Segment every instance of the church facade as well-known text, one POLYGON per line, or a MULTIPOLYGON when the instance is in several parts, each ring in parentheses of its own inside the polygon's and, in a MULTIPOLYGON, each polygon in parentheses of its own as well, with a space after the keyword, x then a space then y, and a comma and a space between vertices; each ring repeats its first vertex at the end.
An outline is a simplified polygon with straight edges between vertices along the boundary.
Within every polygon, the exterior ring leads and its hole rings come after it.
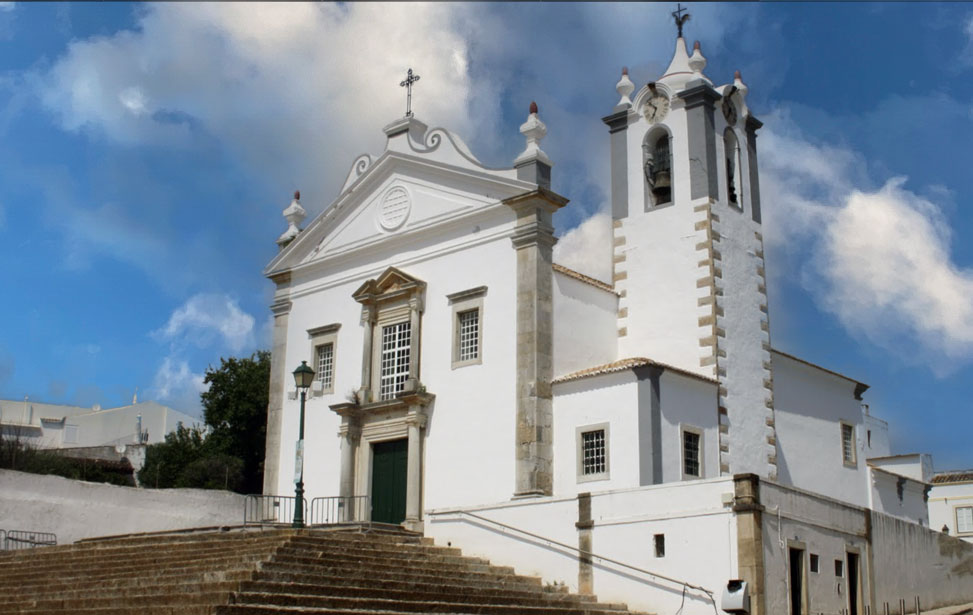
POLYGON ((546 128, 533 104, 521 129, 526 147, 507 169, 485 167, 458 136, 408 115, 385 126, 386 151, 356 158, 337 199, 304 229, 299 194, 284 212, 290 226, 278 240, 282 250, 264 272, 277 285, 264 493, 291 493, 300 404, 290 372, 305 360, 316 373, 307 401, 303 471, 308 497, 368 498, 369 508, 356 519, 397 523, 473 553, 641 609, 707 613, 732 606, 743 590, 724 591, 729 580, 743 579, 753 613, 877 612, 883 603, 972 601, 973 550, 942 551, 942 536, 928 529, 927 482, 867 462, 890 455, 887 426, 862 408, 867 385, 772 347, 761 214, 758 161, 758 121, 746 104, 748 88, 738 73, 725 85, 710 80, 698 42, 690 53, 680 32, 670 65, 662 77, 637 89, 623 70, 618 103, 604 119, 611 150, 612 281, 597 280, 553 262, 554 216, 570 202, 550 189, 553 163, 541 147, 546 128), (919 566, 936 568, 912 586, 899 581, 919 566), (897 547, 907 536, 913 542, 908 556, 897 547))

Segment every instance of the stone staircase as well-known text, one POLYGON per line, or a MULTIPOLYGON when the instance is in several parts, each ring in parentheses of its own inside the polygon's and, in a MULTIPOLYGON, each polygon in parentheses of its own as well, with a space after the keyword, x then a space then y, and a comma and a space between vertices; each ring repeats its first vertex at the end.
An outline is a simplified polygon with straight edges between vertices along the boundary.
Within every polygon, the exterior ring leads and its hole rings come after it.
POLYGON ((597 603, 594 597, 569 594, 561 588, 542 585, 540 579, 516 575, 512 568, 493 566, 484 560, 462 556, 458 548, 437 547, 417 535, 393 529, 311 530, 273 529, 269 530, 135 536, 0 554, 0 613, 107 615, 257 615, 283 614, 322 615, 402 615, 420 613, 442 613, 480 615, 629 615, 624 605, 597 603))

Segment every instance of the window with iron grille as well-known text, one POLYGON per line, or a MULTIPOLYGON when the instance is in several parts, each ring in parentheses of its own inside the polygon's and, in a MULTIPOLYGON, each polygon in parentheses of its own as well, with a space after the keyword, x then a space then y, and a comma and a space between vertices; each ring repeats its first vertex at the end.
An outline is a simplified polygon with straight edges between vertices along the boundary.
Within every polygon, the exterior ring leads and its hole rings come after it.
POLYGON ((382 343, 380 381, 380 400, 386 400, 391 399, 404 388, 405 383, 409 376, 409 371, 411 344, 411 323, 407 321, 382 327, 382 343))
POLYGON ((459 338, 458 361, 464 361, 472 360, 478 358, 479 350, 479 308, 458 313, 459 338))
POLYGON ((683 431, 683 470, 684 476, 693 477, 701 477, 700 449, 701 435, 698 433, 690 431, 683 431))
POLYGON ((333 386, 334 348, 334 343, 327 343, 316 346, 316 378, 321 384, 322 390, 331 390, 333 386))
POLYGON ((956 510, 956 521, 957 533, 973 533, 973 507, 958 507, 956 510))
POLYGON ((603 474, 607 471, 607 463, 605 430, 601 429, 581 433, 582 455, 582 475, 587 476, 603 474))
POLYGON ((841 423, 842 453, 843 462, 847 464, 856 464, 854 434, 854 426, 846 423, 841 423))

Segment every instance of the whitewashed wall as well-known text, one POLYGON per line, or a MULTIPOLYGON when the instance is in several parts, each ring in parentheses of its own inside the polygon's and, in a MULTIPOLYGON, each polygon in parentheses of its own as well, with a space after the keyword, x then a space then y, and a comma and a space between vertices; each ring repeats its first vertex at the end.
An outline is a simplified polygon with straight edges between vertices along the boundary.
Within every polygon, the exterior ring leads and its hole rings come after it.
POLYGON ((878 512, 911 521, 925 527, 929 527, 929 514, 926 491, 928 487, 927 483, 876 468, 869 467, 868 472, 870 489, 869 498, 869 508, 878 512))
POLYGON ((140 489, 72 480, 60 477, 31 474, 0 469, 0 529, 51 532, 56 534, 60 545, 86 538, 132 533, 227 525, 242 525, 245 497, 231 492, 193 489, 168 489, 162 490, 140 489))
POLYGON ((763 481, 760 487, 761 501, 765 508, 763 515, 763 533, 768 613, 787 613, 789 608, 788 547, 795 546, 805 549, 805 570, 811 553, 819 556, 819 573, 807 573, 808 613, 833 613, 849 607, 847 552, 859 552, 863 604, 872 606, 871 613, 881 613, 886 601, 896 613, 899 599, 905 599, 911 609, 917 594, 924 609, 973 601, 973 546, 906 520, 846 504, 819 495, 763 481), (836 576, 835 560, 842 560, 843 576, 836 576))
MULTIPOLYGON (((425 309, 421 320, 420 380, 436 398, 429 411, 424 441, 423 508, 467 504, 508 498, 514 491, 514 458, 516 335, 516 253, 509 239, 515 214, 505 204, 476 202, 465 192, 448 196, 469 210, 460 220, 410 241, 397 238, 330 265, 331 269, 311 266, 293 279, 285 364, 291 372, 303 359, 312 364, 312 347, 306 330, 340 322, 336 345, 334 394, 312 397, 307 403, 306 421, 305 484, 307 498, 338 495, 340 471, 339 418, 328 406, 347 401, 347 395, 361 385, 363 346, 361 307, 351 296, 360 285, 392 265, 425 282, 425 309), (453 317, 446 295, 480 286, 488 289, 482 301, 482 364, 452 369, 453 317), (483 459, 489 459, 491 472, 481 472, 483 459)), ((285 495, 293 490, 294 449, 298 434, 299 401, 285 398, 281 435, 280 476, 277 492, 285 495)), ((383 185, 417 181, 393 175, 383 185)), ((360 489, 370 489, 370 476, 357 476, 360 489)), ((294 391, 293 379, 285 379, 287 391, 294 391)), ((417 201, 412 208, 419 211, 425 203, 417 201)), ((371 455, 365 444, 358 454, 371 455)))
POLYGON ((868 466, 876 467, 894 474, 907 477, 919 481, 928 483, 934 474, 932 456, 928 454, 915 453, 874 458, 869 458, 868 466))
POLYGON ((871 415, 866 404, 863 408, 865 411, 863 415, 864 426, 866 431, 865 436, 865 447, 866 459, 878 457, 885 457, 891 455, 891 448, 890 444, 888 423, 871 415))
POLYGON ((794 546, 804 549, 804 566, 806 571, 808 607, 808 613, 836 613, 848 608, 847 551, 850 547, 860 553, 864 594, 868 597, 866 567, 866 513, 862 508, 853 507, 813 494, 761 481, 760 490, 761 501, 765 508, 763 515, 763 535, 766 599, 766 613, 789 613, 789 591, 788 548, 794 546), (813 574, 809 569, 809 561, 811 553, 819 557, 819 571, 813 574), (834 560, 841 560, 845 573, 843 577, 836 577, 834 560))
POLYGON ((661 379, 660 402, 662 414, 662 436, 663 482, 683 481, 682 426, 698 427, 703 433, 701 456, 703 478, 719 477, 719 448, 717 402, 717 383, 708 381, 703 381, 668 370, 663 372, 661 379))
MULTIPOLYGON (((718 603, 723 584, 736 575, 736 527, 731 510, 722 504, 724 494, 733 492, 732 478, 718 479, 591 493, 592 550, 595 554, 712 590, 718 603), (654 557, 654 534, 665 534, 665 558, 654 557)), ((546 582, 562 582, 575 591, 578 586, 578 557, 577 552, 476 519, 450 509, 427 511, 425 531, 439 544, 462 547, 464 554, 489 558, 495 564, 514 566, 518 573, 541 576, 546 582)), ((626 602, 631 609, 659 613, 681 612, 687 615, 714 613, 714 605, 704 593, 689 588, 683 605, 683 584, 652 577, 596 558, 594 562, 594 592, 600 600, 626 602)), ((568 545, 578 545, 578 500, 574 498, 543 498, 470 508, 468 512, 568 545)))
POLYGON ((957 534, 956 507, 973 507, 973 482, 963 482, 950 484, 934 484, 930 492, 928 504, 929 514, 929 528, 940 531, 945 526, 948 530, 950 535, 959 537, 973 544, 973 533, 957 534))
POLYGON ((660 381, 660 433, 658 438, 653 437, 651 426, 651 383, 647 380, 639 381, 632 369, 556 384, 554 389, 555 496, 570 496, 582 492, 629 488, 654 484, 652 468, 653 442, 658 441, 661 449, 661 483, 682 481, 682 428, 688 426, 702 430, 702 469, 704 478, 719 476, 718 435, 715 382, 704 381, 668 370, 663 371, 660 381), (608 425, 609 472, 607 477, 594 480, 582 480, 578 473, 577 429, 602 424, 608 425))
POLYGON ((555 271, 553 288, 554 334, 553 372, 555 377, 614 361, 617 357, 617 320, 618 298, 615 293, 601 289, 555 271))
POLYGON ((554 495, 561 497, 572 497, 578 493, 630 487, 651 483, 651 477, 643 484, 640 477, 640 462, 643 456, 652 452, 640 450, 639 438, 642 409, 639 403, 639 382, 631 370, 619 372, 554 385, 554 495), (608 477, 596 480, 579 481, 577 442, 577 428, 608 424, 608 477))
POLYGON ((888 602, 894 611, 899 599, 905 599, 907 605, 912 605, 915 596, 919 596, 924 610, 943 606, 973 602, 973 545, 953 537, 890 516, 874 513, 872 517, 872 539, 875 568, 875 604, 872 613, 881 613, 883 603, 888 602))
POLYGON ((779 482, 865 507, 868 502, 860 402, 854 398, 855 382, 792 359, 779 353, 772 353, 774 373, 775 424, 778 449, 779 482), (845 466, 842 456, 841 419, 855 426, 856 448, 856 462, 854 467, 845 466))

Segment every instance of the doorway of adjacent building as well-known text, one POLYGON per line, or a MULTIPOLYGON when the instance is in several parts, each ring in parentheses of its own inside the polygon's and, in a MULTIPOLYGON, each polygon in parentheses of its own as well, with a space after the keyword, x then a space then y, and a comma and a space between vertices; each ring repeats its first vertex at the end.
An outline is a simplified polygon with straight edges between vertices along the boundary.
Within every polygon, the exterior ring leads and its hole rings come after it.
POLYGON ((849 601, 849 615, 859 615, 859 595, 860 591, 859 576, 859 557, 857 553, 847 552, 848 597, 849 601))
POLYGON ((804 584, 804 549, 789 547, 790 614, 791 615, 805 615, 803 608, 804 584))
POLYGON ((401 523, 405 519, 408 449, 407 439, 373 443, 372 448, 373 453, 371 494, 372 500, 372 521, 395 524, 401 523))

